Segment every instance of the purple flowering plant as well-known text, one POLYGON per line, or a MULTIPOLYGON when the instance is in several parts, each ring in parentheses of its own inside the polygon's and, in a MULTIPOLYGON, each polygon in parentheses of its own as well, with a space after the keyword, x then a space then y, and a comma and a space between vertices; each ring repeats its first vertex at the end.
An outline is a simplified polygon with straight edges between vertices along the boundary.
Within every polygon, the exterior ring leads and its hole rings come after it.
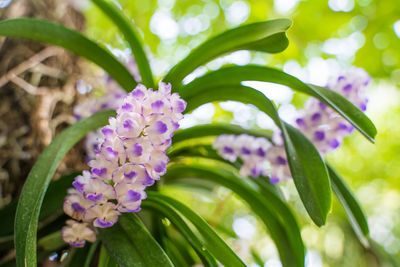
POLYGON ((122 63, 109 51, 80 33, 51 22, 26 18, 0 21, 0 35, 27 38, 54 44, 69 50, 103 68, 107 75, 100 78, 104 93, 101 97, 87 99, 75 107, 74 112, 77 122, 59 134, 43 152, 28 176, 18 201, 14 207, 15 223, 13 228, 14 215, 5 219, 5 224, 11 225, 10 229, 2 229, 5 234, 13 235, 16 266, 37 266, 41 244, 49 240, 59 240, 55 249, 66 249, 70 252, 66 260, 72 264, 84 259, 87 263, 107 261, 123 266, 189 266, 200 262, 205 266, 246 266, 246 264, 209 224, 194 211, 180 202, 179 196, 167 197, 158 188, 172 184, 196 188, 225 187, 242 199, 265 226, 275 244, 283 266, 305 266, 305 250, 298 222, 290 206, 278 192, 278 184, 293 181, 308 216, 318 227, 324 225, 329 219, 332 192, 337 196, 361 242, 368 246, 368 224, 360 206, 340 176, 326 161, 324 155, 338 148, 344 137, 357 130, 373 143, 376 132, 374 125, 363 112, 367 106, 366 89, 371 79, 362 69, 352 68, 324 87, 308 84, 278 69, 259 65, 227 66, 211 71, 184 84, 182 80, 199 67, 220 56, 239 50, 279 53, 288 47, 286 32, 292 22, 286 18, 247 24, 224 32, 204 42, 178 63, 156 84, 146 55, 134 26, 114 5, 104 0, 92 0, 114 22, 126 39, 131 49, 130 59, 122 63), (244 128, 229 124, 203 124, 180 130, 179 122, 185 114, 205 103, 232 100, 251 104, 272 118, 278 130, 274 133, 244 128), (278 83, 310 96, 291 125, 279 116, 275 104, 262 93, 243 84, 244 80, 278 83), (79 175, 68 175, 52 182, 52 177, 65 154, 86 135, 87 168, 79 175), (212 138, 212 143, 203 142, 212 138))

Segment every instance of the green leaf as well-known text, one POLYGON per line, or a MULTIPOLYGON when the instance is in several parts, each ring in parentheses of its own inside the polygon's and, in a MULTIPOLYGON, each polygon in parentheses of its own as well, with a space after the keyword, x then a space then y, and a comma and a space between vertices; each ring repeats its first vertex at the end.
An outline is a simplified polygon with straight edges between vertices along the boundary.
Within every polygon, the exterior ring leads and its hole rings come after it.
POLYGON ((142 83, 149 88, 154 88, 154 83, 150 65, 137 34, 134 29, 132 24, 127 17, 123 16, 123 11, 116 8, 114 5, 103 0, 91 0, 115 23, 115 24, 123 34, 130 47, 133 54, 139 70, 142 79, 142 83))
POLYGON ((62 47, 93 62, 102 68, 113 78, 120 84, 122 88, 129 92, 135 87, 137 83, 129 72, 111 53, 77 31, 67 28, 62 25, 44 20, 29 18, 18 18, 16 19, 5 20, 0 22, 0 35, 5 36, 26 38, 48 43, 62 47))
POLYGON ((66 245, 62 238, 62 234, 61 230, 59 230, 46 236, 42 238, 38 241, 38 247, 41 248, 46 251, 55 251, 66 245))
POLYGON ((285 148, 292 176, 302 201, 308 213, 313 221, 319 226, 325 224, 326 218, 331 206, 331 197, 330 182, 326 167, 319 153, 311 142, 299 131, 281 120, 273 103, 262 93, 254 89, 245 86, 232 84, 234 85, 222 85, 218 87, 204 88, 195 95, 186 98, 188 103, 187 110, 189 111, 205 103, 215 101, 234 100, 255 105, 258 108, 263 111, 272 118, 277 126, 281 129, 285 143, 285 148))
POLYGON ((214 258, 206 248, 204 242, 199 239, 198 235, 193 232, 186 223, 181 217, 176 210, 167 203, 163 201, 159 201, 147 198, 147 200, 142 202, 142 207, 152 209, 166 216, 179 231, 183 236, 190 244, 204 264, 207 266, 217 267, 218 265, 214 258))
POLYGON ((71 255, 68 261, 67 266, 70 267, 80 266, 85 267, 89 267, 90 263, 99 244, 98 240, 94 243, 90 244, 86 244, 84 247, 80 248, 75 248, 70 251, 71 255))
POLYGON ((97 240, 96 242, 91 244, 90 247, 90 248, 86 256, 86 259, 85 259, 83 267, 90 267, 92 259, 97 249, 99 243, 97 240))
POLYGON ((70 256, 68 261, 67 264, 68 267, 73 267, 82 265, 83 262, 85 262, 85 260, 90 248, 91 247, 87 245, 81 248, 75 248, 70 250, 70 256))
POLYGON ((204 220, 189 208, 183 204, 169 197, 160 194, 156 192, 148 192, 148 201, 155 202, 159 204, 163 202, 172 207, 193 224, 199 232, 204 242, 205 247, 225 266, 246 266, 241 260, 229 247, 215 232, 204 220))
POLYGON ((160 246, 148 231, 136 214, 129 213, 124 216, 120 218, 120 224, 127 234, 131 241, 134 245, 139 253, 147 264, 147 266, 173 266, 170 260, 160 246))
POLYGON ((117 263, 117 264, 121 266, 125 266, 146 267, 140 255, 122 227, 118 223, 113 226, 109 228, 99 229, 99 236, 108 252, 117 263))
POLYGON ((185 96, 185 100, 187 101, 187 106, 185 112, 189 112, 193 110, 203 104, 215 101, 224 101, 228 100, 239 101, 243 103, 251 104, 257 107, 262 111, 263 111, 273 119, 278 126, 280 121, 280 119, 276 120, 275 113, 275 108, 271 101, 263 94, 257 90, 246 86, 238 85, 222 85, 217 87, 203 87, 201 92, 198 92, 197 94, 189 96, 185 96))
POLYGON ((314 96, 330 106, 340 114, 344 118, 349 122, 357 129, 370 141, 374 144, 374 139, 377 133, 377 129, 369 118, 357 107, 351 102, 347 99, 341 95, 330 89, 318 86, 309 84, 310 88, 314 89, 315 93, 314 96))
POLYGON ((202 182, 210 181, 216 184, 221 185, 230 189, 246 202, 256 215, 263 221, 276 245, 280 255, 283 266, 304 266, 304 247, 302 242, 299 228, 291 212, 286 205, 275 193, 262 190, 253 183, 249 183, 239 175, 236 169, 228 164, 220 161, 202 158, 192 158, 186 157, 181 159, 174 159, 168 167, 168 171, 164 178, 167 183, 184 182, 188 180, 190 181, 196 179, 202 182))
POLYGON ((317 226, 321 226, 325 224, 328 212, 330 211, 331 205, 331 195, 330 182, 326 167, 322 159, 320 154, 309 140, 299 131, 286 123, 283 123, 282 131, 285 141, 285 147, 291 173, 298 192, 303 203, 307 211, 311 218, 317 226))
POLYGON ((182 255, 182 253, 183 251, 176 247, 176 245, 171 241, 167 238, 163 238, 163 242, 165 247, 166 252, 172 261, 175 267, 176 266, 189 267, 193 265, 194 264, 189 264, 186 260, 182 255))
POLYGON ((159 266, 161 267, 168 266, 172 267, 173 265, 169 258, 148 231, 138 217, 134 214, 128 214, 126 213, 119 217, 119 222, 112 227, 108 228, 100 229, 100 236, 107 250, 117 263, 121 266, 141 266, 145 267, 150 266, 159 266))
POLYGON ((168 148, 167 153, 167 157, 174 157, 178 156, 182 154, 188 155, 189 154, 198 154, 214 158, 219 158, 217 151, 212 148, 212 144, 213 144, 215 140, 215 136, 209 136, 207 137, 200 137, 187 139, 180 142, 175 143, 170 147, 168 148))
POLYGON ((255 23, 242 26, 229 30, 206 41, 195 49, 185 58, 172 68, 165 78, 165 82, 171 82, 173 88, 180 85, 181 82, 184 78, 198 67, 221 55, 238 50, 253 50, 274 53, 283 51, 288 45, 288 41, 285 32, 291 25, 291 21, 287 19, 277 19, 268 21, 255 23))
POLYGON ((251 256, 252 254, 253 259, 257 265, 258 264, 260 266, 264 266, 264 262, 261 257, 257 252, 255 249, 251 248, 250 250, 251 256))
POLYGON ((103 246, 102 245, 100 251, 98 267, 118 267, 118 265, 114 260, 108 253, 105 247, 103 246))
POLYGON ((351 225, 361 242, 365 247, 369 247, 369 243, 367 238, 369 234, 369 230, 367 220, 365 215, 360 205, 351 191, 337 173, 331 166, 327 165, 333 191, 337 197, 339 201, 343 207, 349 219, 351 225))
POLYGON ((22 190, 18 204, 16 213, 15 226, 15 243, 17 266, 36 266, 36 238, 39 215, 44 196, 51 179, 55 172, 59 164, 67 152, 82 138, 89 132, 107 124, 109 117, 115 115, 115 111, 108 110, 97 113, 86 119, 81 120, 60 133, 43 152, 39 157, 29 174, 22 190))
MULTIPOLYGON (((285 85, 300 92, 305 93, 318 99, 331 107, 347 120, 369 140, 373 142, 377 132, 375 127, 368 117, 360 110, 344 97, 334 91, 321 87, 306 84, 296 78, 277 69, 262 66, 252 65, 238 66, 224 68, 208 73, 203 76, 196 79, 190 83, 178 89, 177 92, 185 99, 189 99, 196 95, 205 91, 216 93, 222 87, 236 86, 240 85, 242 81, 261 81, 275 83, 285 85)), ((228 100, 229 93, 226 98, 228 100)))
MULTIPOLYGON (((169 251, 174 254, 180 254, 173 257, 179 257, 178 261, 178 263, 173 262, 175 266, 192 266, 196 264, 196 261, 193 254, 193 250, 189 248, 188 244, 184 238, 180 235, 176 235, 176 232, 172 231, 165 236, 164 236, 163 240, 163 244, 166 246, 166 250, 170 250, 169 251), (174 252, 171 251, 173 250, 174 252)), ((207 263, 203 265, 207 266, 207 263)))

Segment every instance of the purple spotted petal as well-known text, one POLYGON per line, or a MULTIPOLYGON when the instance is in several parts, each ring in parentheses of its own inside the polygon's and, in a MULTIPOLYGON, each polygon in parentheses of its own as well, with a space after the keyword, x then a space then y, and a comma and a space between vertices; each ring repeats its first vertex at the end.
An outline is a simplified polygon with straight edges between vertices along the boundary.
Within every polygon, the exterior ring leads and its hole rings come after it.
POLYGON ((100 168, 102 169, 97 168, 93 168, 92 171, 93 173, 101 177, 102 176, 104 176, 107 172, 107 168, 100 168))
POLYGON ((159 110, 163 108, 164 104, 165 103, 161 100, 156 100, 158 101, 153 102, 151 105, 152 108, 156 110, 159 110))
POLYGON ((138 157, 142 156, 143 152, 143 147, 139 144, 137 143, 133 145, 132 148, 132 152, 134 156, 138 157))
POLYGON ((338 80, 339 83, 340 81, 345 79, 345 76, 341 75, 340 75, 337 80, 338 80))
POLYGON ((129 179, 132 179, 138 175, 139 174, 135 171, 131 171, 133 172, 125 173, 124 172, 124 176, 129 179))
POLYGON ((161 121, 157 121, 155 124, 156 129, 158 134, 164 134, 168 129, 166 124, 161 121))
POLYGON ((82 193, 84 189, 84 184, 81 183, 75 180, 72 184, 74 188, 78 191, 82 193))
POLYGON ((84 246, 86 242, 84 241, 79 242, 75 241, 77 242, 69 242, 69 245, 73 247, 80 248, 78 247, 82 247, 84 246))
POLYGON ((147 173, 146 171, 146 176, 142 183, 144 186, 149 186, 153 185, 155 181, 153 180, 155 179, 151 179, 151 178, 147 173))
POLYGON ((305 122, 304 119, 300 118, 297 118, 296 120, 296 124, 301 127, 305 126, 305 122))
POLYGON ((241 152, 246 155, 250 155, 251 153, 251 152, 248 148, 244 147, 242 147, 241 152))
POLYGON ((139 206, 138 208, 130 210, 131 209, 123 209, 127 212, 136 213, 140 211, 141 209, 139 206))
POLYGON ((270 177, 270 181, 272 184, 276 184, 280 182, 278 181, 280 181, 278 177, 270 177))
POLYGON ((321 114, 318 112, 316 113, 315 113, 311 116, 311 120, 314 122, 318 122, 321 118, 321 114))
POLYGON ((314 137, 316 141, 323 141, 325 138, 325 132, 323 131, 315 131, 314 133, 314 137))
POLYGON ((122 110, 126 112, 130 112, 133 111, 133 105, 129 103, 124 103, 122 106, 122 110))
POLYGON ((281 156, 277 156, 275 162, 276 160, 276 164, 283 165, 285 165, 287 162, 287 160, 281 156))
POLYGON ((265 152, 262 148, 258 148, 256 151, 256 154, 261 157, 265 157, 266 153, 265 152))
POLYGON ((132 96, 138 99, 142 98, 146 95, 145 94, 141 89, 136 89, 132 91, 131 94, 132 96))
POLYGON ((141 194, 132 190, 129 190, 126 195, 127 200, 131 202, 135 202, 141 199, 141 194))
POLYGON ((166 163, 164 162, 160 162, 159 164, 155 166, 154 170, 159 173, 161 173, 165 171, 166 169, 166 163))
POLYGON ((332 149, 335 149, 339 147, 340 146, 340 142, 336 139, 334 139, 330 141, 329 144, 332 149))
POLYGON ((118 152, 112 149, 112 147, 106 147, 106 151, 107 151, 109 156, 113 157, 117 157, 118 156, 118 152))
POLYGON ((87 194, 85 195, 86 199, 91 200, 91 201, 96 202, 102 199, 103 195, 102 193, 98 193, 93 194, 87 194))
POLYGON ((127 130, 132 130, 133 126, 133 121, 130 119, 128 119, 123 122, 123 127, 127 130))
POLYGON ((105 127, 103 128, 101 129, 103 130, 101 130, 103 134, 106 138, 108 138, 112 136, 114 132, 112 129, 105 127))
POLYGON ((260 176, 262 171, 260 168, 255 167, 250 170, 251 176, 256 177, 260 176))
POLYGON ((343 90, 347 92, 351 90, 353 86, 351 85, 353 84, 346 84, 343 88, 343 90))
POLYGON ((104 221, 99 218, 96 220, 96 224, 97 223, 99 227, 104 228, 110 227, 114 225, 114 222, 107 221, 106 222, 104 217, 104 221))
POLYGON ((319 107, 323 110, 327 108, 327 105, 325 103, 321 102, 319 102, 319 107))
POLYGON ((181 113, 186 109, 186 105, 187 105, 185 101, 181 100, 178 100, 175 104, 176 112, 181 113))
POLYGON ((85 212, 85 208, 80 205, 79 203, 75 202, 71 204, 71 206, 74 211, 74 212, 81 213, 85 212))
POLYGON ((223 152, 229 154, 233 154, 234 152, 234 151, 231 147, 225 146, 223 148, 223 152))

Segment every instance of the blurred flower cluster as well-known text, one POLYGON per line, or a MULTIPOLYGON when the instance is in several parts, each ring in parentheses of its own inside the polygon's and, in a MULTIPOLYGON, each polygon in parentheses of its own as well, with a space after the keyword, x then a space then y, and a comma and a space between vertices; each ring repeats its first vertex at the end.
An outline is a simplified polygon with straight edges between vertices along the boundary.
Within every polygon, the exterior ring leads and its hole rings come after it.
MULTIPOLYGON (((103 88, 104 92, 92 92, 92 86, 83 80, 79 80, 77 83, 77 91, 83 94, 89 94, 83 100, 74 107, 74 115, 77 120, 88 117, 99 111, 108 109, 117 110, 121 105, 124 98, 127 94, 108 74, 105 74, 96 80, 98 87, 103 88)), ((129 51, 127 51, 116 49, 111 49, 112 53, 122 62, 132 75, 136 81, 141 81, 141 77, 138 70, 137 63, 131 55, 129 51)), ((102 135, 101 130, 90 132, 87 136, 84 143, 88 161, 95 157, 94 151, 98 148, 102 135)))
POLYGON ((101 138, 98 145, 94 151, 95 157, 87 163, 91 167, 91 171, 85 171, 80 175, 76 177, 72 187, 69 191, 64 203, 64 212, 78 221, 69 220, 63 230, 63 239, 71 245, 76 247, 83 246, 86 241, 95 241, 95 232, 89 227, 90 223, 95 227, 110 227, 115 224, 122 212, 139 212, 142 199, 146 198, 145 188, 150 186, 165 173, 168 160, 166 149, 170 146, 173 133, 180 127, 178 123, 183 117, 182 113, 186 107, 186 102, 181 99, 177 93, 171 94, 171 86, 160 81, 158 90, 154 91, 139 84, 133 91, 121 99, 117 112, 117 118, 109 118, 109 124, 101 129, 101 138))
MULTIPOLYGON (((296 120, 296 125, 314 144, 321 153, 324 153, 332 151, 339 147, 342 142, 344 137, 350 134, 354 129, 352 125, 350 124, 336 112, 334 110, 318 100, 311 97, 305 104, 304 109, 300 111, 300 115, 296 120)), ((366 89, 371 80, 367 73, 362 69, 352 67, 345 75, 341 75, 329 83, 326 87, 342 95, 351 102, 363 111, 366 110, 368 101, 366 89)))
MULTIPOLYGON (((234 163, 239 158, 243 163, 239 173, 243 176, 248 176, 257 177, 261 175, 270 177, 271 183, 276 183, 290 179, 291 176, 287 160, 282 136, 280 131, 276 131, 273 135, 271 141, 265 138, 259 137, 255 137, 245 134, 237 136, 233 135, 221 135, 215 141, 213 146, 223 158, 234 163)), ((334 110, 322 102, 311 97, 305 104, 304 109, 299 110, 295 126, 305 134, 305 136, 311 140, 321 154, 323 155, 336 149, 341 145, 344 137, 352 133, 354 128, 334 110)), ((366 110, 368 99, 366 89, 371 80, 367 73, 362 69, 353 67, 349 71, 333 80, 329 83, 326 87, 342 95, 363 111, 366 110)))

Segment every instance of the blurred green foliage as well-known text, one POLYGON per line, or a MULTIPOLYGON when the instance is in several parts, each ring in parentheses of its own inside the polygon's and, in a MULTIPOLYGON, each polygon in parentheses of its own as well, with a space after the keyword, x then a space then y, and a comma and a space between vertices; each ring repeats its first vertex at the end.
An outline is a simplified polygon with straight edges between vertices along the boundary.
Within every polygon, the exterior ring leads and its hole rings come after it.
MULTIPOLYGON (((368 113, 378 128, 377 144, 370 144, 358 133, 353 134, 338 151, 328 156, 328 160, 338 169, 361 202, 368 216, 372 239, 381 245, 383 250, 361 247, 346 220, 344 212, 335 200, 327 226, 318 229, 302 216, 297 216, 303 227, 302 233, 308 251, 309 266, 379 266, 390 263, 382 258, 400 258, 400 138, 400 94, 396 86, 400 86, 400 4, 398 0, 310 0, 306 1, 290 0, 243 0, 239 1, 229 0, 117 0, 125 14, 132 18, 143 38, 147 50, 151 56, 151 64, 155 74, 160 77, 193 48, 211 36, 239 24, 287 16, 293 20, 293 25, 288 34, 290 42, 288 49, 277 55, 254 53, 245 56, 250 62, 283 68, 289 71, 293 66, 299 70, 306 69, 312 61, 324 62, 328 59, 333 59, 343 65, 354 65, 366 69, 374 79, 371 89, 371 98, 368 113)), ((172 187, 163 189, 173 196, 179 195, 181 200, 193 205, 200 214, 209 220, 238 251, 247 262, 266 262, 266 266, 275 266, 276 251, 261 225, 238 199, 222 188, 207 194, 172 187), (238 232, 234 225, 240 218, 254 228, 256 234, 237 238, 238 232)), ((90 37, 110 46, 122 49, 128 47, 114 25, 94 6, 86 10, 87 32, 90 37)), ((292 185, 288 183, 281 188, 295 210, 305 213, 292 185)), ((215 104, 212 121, 232 121, 232 112, 228 112, 215 104)), ((213 61, 201 72, 216 68, 227 62, 213 61)), ((305 96, 294 95, 293 105, 301 106, 305 96)), ((311 67, 307 75, 313 76, 311 67)), ((256 126, 254 122, 246 125, 256 126)))
MULTIPOLYGON (((281 17, 287 17, 293 19, 293 25, 289 32, 290 45, 286 51, 276 56, 264 56, 265 60, 272 65, 282 65, 288 60, 296 60, 304 67, 312 57, 337 58, 341 61, 364 68, 374 77, 386 78, 391 77, 395 83, 400 83, 400 23, 397 24, 397 36, 395 30, 395 22, 400 20, 400 6, 397 0, 332 0, 328 1, 314 0, 303 1, 293 0, 255 0, 249 1, 217 0, 148 0, 144 1, 118 0, 125 14, 133 18, 134 23, 142 32, 146 44, 155 58, 164 59, 168 65, 175 63, 202 41, 215 34, 241 23, 245 23, 281 17), (163 30, 169 32, 168 36, 176 37, 161 39, 157 34, 156 20, 168 18, 174 22, 168 21, 163 30), (334 10, 348 10, 348 12, 334 10)), ((126 47, 121 36, 109 20, 96 8, 92 7, 87 12, 88 25, 87 30, 90 36, 96 39, 120 48, 126 47)))

